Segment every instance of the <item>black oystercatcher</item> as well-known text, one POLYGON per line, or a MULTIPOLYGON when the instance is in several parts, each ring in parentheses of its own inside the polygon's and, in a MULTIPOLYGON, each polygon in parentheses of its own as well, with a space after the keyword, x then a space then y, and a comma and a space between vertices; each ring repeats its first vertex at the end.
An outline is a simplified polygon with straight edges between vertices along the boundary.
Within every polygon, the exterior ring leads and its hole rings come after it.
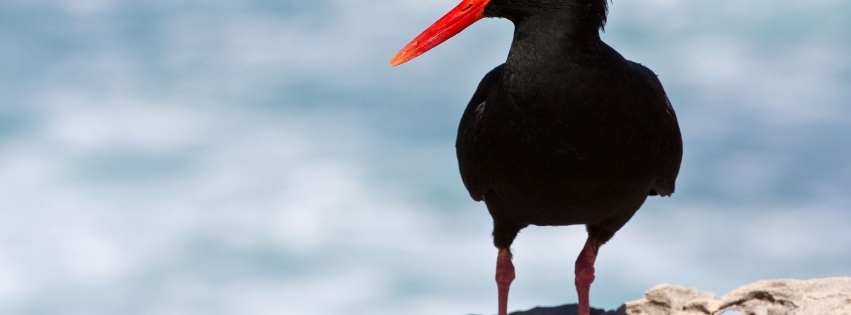
POLYGON ((473 199, 485 202, 494 222, 493 235, 498 252, 496 274, 500 315, 506 315, 509 285, 515 277, 509 248, 520 230, 530 225, 553 226, 584 224, 589 237, 575 264, 575 280, 580 314, 589 315, 589 290, 594 277, 594 263, 599 249, 633 216, 649 195, 669 196, 673 193, 682 158, 682 141, 675 113, 656 75, 648 68, 624 58, 600 39, 599 32, 606 22, 607 0, 465 0, 398 52, 391 60, 391 65, 399 65, 433 48, 483 17, 503 17, 515 24, 514 36, 506 62, 485 75, 468 105, 461 120, 456 145, 462 179, 473 199))

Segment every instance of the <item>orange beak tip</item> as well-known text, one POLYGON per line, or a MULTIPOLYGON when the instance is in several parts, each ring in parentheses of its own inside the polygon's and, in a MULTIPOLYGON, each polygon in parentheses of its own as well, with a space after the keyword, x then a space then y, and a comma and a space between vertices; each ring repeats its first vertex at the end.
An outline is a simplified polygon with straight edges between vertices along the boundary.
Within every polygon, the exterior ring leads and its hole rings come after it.
POLYGON ((401 59, 399 54, 396 54, 390 61, 390 65, 394 67, 404 63, 404 61, 399 60, 401 59))

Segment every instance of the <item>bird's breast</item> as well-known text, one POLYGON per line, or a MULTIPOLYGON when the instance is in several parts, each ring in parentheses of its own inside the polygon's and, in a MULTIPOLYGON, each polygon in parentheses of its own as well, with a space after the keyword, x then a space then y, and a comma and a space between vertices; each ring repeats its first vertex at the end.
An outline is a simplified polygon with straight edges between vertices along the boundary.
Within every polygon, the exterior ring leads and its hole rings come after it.
MULTIPOLYGON (((545 104, 518 105, 510 102, 489 99, 476 107, 475 116, 468 121, 462 121, 462 129, 468 132, 459 135, 458 148, 459 165, 466 182, 476 182, 479 192, 489 191, 501 194, 501 198, 527 204, 545 203, 536 207, 556 208, 589 206, 618 196, 646 194, 652 181, 651 167, 645 164, 652 150, 647 149, 647 144, 654 142, 653 133, 645 130, 647 118, 638 113, 611 106, 587 104, 545 104)), ((513 98, 500 98, 507 101, 513 98)))

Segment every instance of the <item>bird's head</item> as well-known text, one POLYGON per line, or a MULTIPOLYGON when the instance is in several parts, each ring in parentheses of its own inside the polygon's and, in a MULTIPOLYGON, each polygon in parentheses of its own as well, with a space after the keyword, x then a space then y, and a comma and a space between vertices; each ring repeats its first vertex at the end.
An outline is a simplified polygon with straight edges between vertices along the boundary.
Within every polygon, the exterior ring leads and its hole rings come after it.
POLYGON ((566 18, 587 19, 590 26, 602 29, 606 21, 607 5, 607 0, 462 0, 462 2, 429 27, 399 51, 391 60, 391 65, 396 66, 415 58, 447 40, 482 18, 489 17, 507 18, 516 24, 526 18, 546 13, 558 13, 566 18))

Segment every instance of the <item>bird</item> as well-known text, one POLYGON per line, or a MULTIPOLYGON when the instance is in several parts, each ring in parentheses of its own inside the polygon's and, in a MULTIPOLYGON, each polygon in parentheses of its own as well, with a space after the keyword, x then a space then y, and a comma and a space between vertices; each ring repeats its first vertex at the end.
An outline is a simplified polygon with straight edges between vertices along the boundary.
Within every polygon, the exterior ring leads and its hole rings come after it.
POLYGON ((479 84, 462 115, 455 146, 461 178, 472 199, 484 202, 493 220, 493 243, 498 250, 495 276, 498 294, 498 314, 506 315, 509 287, 515 277, 511 247, 520 230, 530 226, 557 226, 584 225, 587 232, 586 242, 575 262, 575 287, 578 298, 578 314, 590 315, 590 287, 595 278, 594 266, 600 247, 629 221, 649 196, 672 196, 682 161, 683 142, 676 114, 656 74, 645 66, 627 59, 601 40, 608 13, 608 0, 464 0, 402 48, 391 60, 393 67, 402 64, 430 50, 483 18, 506 18, 514 24, 513 39, 505 62, 487 73, 479 84))

